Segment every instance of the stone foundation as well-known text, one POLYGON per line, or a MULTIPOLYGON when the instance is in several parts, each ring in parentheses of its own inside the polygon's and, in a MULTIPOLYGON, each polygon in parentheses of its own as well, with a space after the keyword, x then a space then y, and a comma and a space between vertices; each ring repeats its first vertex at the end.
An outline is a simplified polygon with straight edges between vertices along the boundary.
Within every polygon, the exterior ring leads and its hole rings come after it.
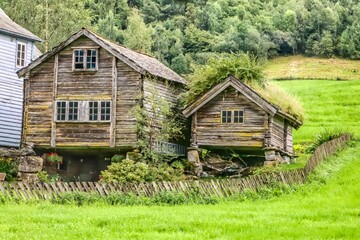
POLYGON ((20 149, 8 148, 0 148, 0 157, 13 158, 12 162, 13 161, 15 161, 18 165, 18 180, 26 182, 37 182, 38 178, 37 174, 42 170, 43 166, 43 160, 41 157, 35 156, 35 152, 33 150, 31 145, 28 145, 20 149))
POLYGON ((276 149, 267 149, 269 150, 265 150, 265 159, 264 166, 267 166, 274 167, 281 163, 285 163, 289 164, 291 160, 291 156, 288 155, 275 150, 276 149))

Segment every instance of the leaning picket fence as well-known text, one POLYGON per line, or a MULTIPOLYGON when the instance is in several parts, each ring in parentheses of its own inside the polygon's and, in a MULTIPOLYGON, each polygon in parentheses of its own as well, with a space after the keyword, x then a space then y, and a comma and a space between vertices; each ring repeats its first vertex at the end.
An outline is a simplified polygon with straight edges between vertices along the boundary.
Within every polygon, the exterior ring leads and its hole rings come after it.
POLYGON ((102 196, 107 196, 114 193, 131 193, 150 197, 161 192, 181 192, 185 194, 190 194, 195 191, 202 196, 228 197, 241 192, 245 189, 256 191, 263 187, 276 182, 289 185, 300 184, 304 182, 309 174, 325 159, 330 156, 339 149, 344 147, 350 139, 350 135, 348 134, 325 143, 318 147, 314 153, 310 158, 304 168, 300 169, 277 172, 273 172, 250 176, 245 178, 231 179, 195 180, 172 182, 165 181, 161 182, 129 183, 112 183, 90 182, 72 182, 40 183, 6 182, 0 183, 0 193, 7 196, 26 200, 35 199, 43 199, 47 200, 55 198, 65 193, 74 192, 98 193, 102 196))

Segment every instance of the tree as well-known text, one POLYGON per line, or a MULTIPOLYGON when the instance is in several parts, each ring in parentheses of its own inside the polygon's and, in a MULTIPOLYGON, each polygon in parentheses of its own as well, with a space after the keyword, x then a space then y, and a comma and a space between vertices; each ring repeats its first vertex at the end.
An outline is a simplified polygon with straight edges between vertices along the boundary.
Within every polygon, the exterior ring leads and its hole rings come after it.
POLYGON ((44 40, 44 42, 38 45, 41 51, 46 51, 57 45, 62 41, 63 41, 82 27, 90 27, 91 18, 91 14, 89 10, 85 9, 85 4, 86 0, 47 0, 43 1, 31 0, 22 0, 12 1, 8 0, 5 6, 5 11, 14 21, 23 26, 44 40))
POLYGON ((153 44, 152 35, 153 29, 149 27, 146 26, 144 22, 137 9, 132 9, 131 13, 128 19, 128 24, 127 28, 123 31, 124 41, 124 45, 134 50, 140 51, 141 52, 150 54, 151 52, 151 48, 153 44))

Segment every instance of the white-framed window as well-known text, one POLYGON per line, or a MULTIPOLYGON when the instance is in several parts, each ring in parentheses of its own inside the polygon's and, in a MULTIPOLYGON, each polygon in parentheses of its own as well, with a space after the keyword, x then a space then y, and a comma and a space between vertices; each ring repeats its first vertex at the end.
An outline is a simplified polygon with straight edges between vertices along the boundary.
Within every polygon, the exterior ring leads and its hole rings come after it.
POLYGON ((56 110, 56 118, 54 118, 58 121, 78 121, 79 119, 79 102, 75 101, 57 101, 56 104, 57 109, 56 110))
POLYGON ((97 70, 98 66, 98 49, 74 49, 73 52, 73 70, 83 70, 92 71, 97 70))
POLYGON ((16 66, 19 68, 21 68, 25 66, 26 62, 26 43, 18 42, 17 42, 16 59, 16 66))
POLYGON ((89 111, 88 120, 91 121, 110 121, 111 117, 111 105, 110 101, 89 101, 88 107, 89 105, 89 111))
POLYGON ((109 100, 87 101, 67 101, 57 100, 56 103, 56 109, 55 113, 54 120, 58 122, 109 122, 111 119, 111 103, 109 100))
POLYGON ((221 113, 221 123, 244 123, 244 111, 242 110, 222 110, 221 113))

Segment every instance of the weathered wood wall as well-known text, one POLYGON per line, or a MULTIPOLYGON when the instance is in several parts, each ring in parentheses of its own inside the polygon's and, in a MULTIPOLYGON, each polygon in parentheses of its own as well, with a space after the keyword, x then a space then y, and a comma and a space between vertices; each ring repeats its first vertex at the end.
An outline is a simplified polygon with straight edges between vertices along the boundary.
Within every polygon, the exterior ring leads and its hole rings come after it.
POLYGON ((51 128, 53 109, 53 105, 52 98, 53 100, 54 68, 54 57, 52 57, 31 72, 30 79, 25 81, 25 110, 23 136, 23 143, 27 142, 31 142, 38 146, 50 146, 51 136, 51 128))
POLYGON ((275 115, 272 122, 271 129, 271 146, 287 152, 289 153, 293 153, 293 144, 292 131, 292 127, 288 121, 280 117, 275 115))
POLYGON ((142 91, 145 92, 144 106, 148 106, 147 101, 149 89, 153 87, 158 91, 158 95, 171 102, 176 103, 178 95, 185 90, 174 83, 168 85, 165 80, 157 80, 151 81, 125 63, 115 57, 106 50, 88 38, 83 36, 64 48, 55 56, 41 64, 32 70, 27 85, 26 91, 29 95, 26 101, 27 107, 26 115, 25 142, 33 142, 40 147, 97 146, 110 147, 133 147, 137 140, 136 127, 136 121, 132 113, 132 109, 140 100, 142 91), (78 101, 101 100, 108 100, 112 102, 112 120, 108 122, 58 122, 52 121, 55 114, 55 100, 71 100, 78 101), (98 48, 98 71, 72 71, 73 57, 73 48, 90 47, 98 48))
POLYGON ((263 147, 268 118, 267 113, 232 87, 228 87, 227 89, 207 103, 194 114, 196 117, 196 126, 193 127, 196 131, 197 144, 201 146, 225 146, 248 147, 263 147), (244 110, 244 123, 221 123, 221 110, 244 110))
POLYGON ((141 91, 142 78, 141 74, 137 72, 123 62, 117 59, 117 82, 116 123, 116 146, 133 146, 137 139, 136 128, 136 120, 131 111, 133 107, 137 104, 140 97, 141 91))

